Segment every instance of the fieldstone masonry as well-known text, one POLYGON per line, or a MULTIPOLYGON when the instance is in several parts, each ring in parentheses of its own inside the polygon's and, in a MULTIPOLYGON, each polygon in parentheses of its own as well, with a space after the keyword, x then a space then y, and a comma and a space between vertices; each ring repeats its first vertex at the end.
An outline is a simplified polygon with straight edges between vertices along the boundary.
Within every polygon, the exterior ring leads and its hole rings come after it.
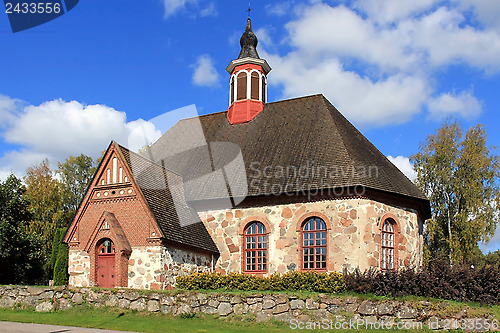
MULTIPOLYGON (((136 289, 150 289, 157 290, 170 289, 174 287, 176 283, 176 277, 186 275, 193 272, 210 272, 212 256, 192 252, 170 247, 158 246, 144 246, 142 247, 133 247, 128 262, 128 287, 136 289)), ((76 287, 87 287, 95 285, 91 281, 91 273, 90 256, 86 251, 80 250, 70 250, 68 266, 69 272, 69 285, 76 287)))
MULTIPOLYGON (((289 323, 330 321, 334 323, 343 322, 357 322, 361 320, 365 323, 378 323, 419 322, 432 329, 442 329, 451 323, 463 320, 467 323, 474 322, 477 331, 487 331, 483 329, 477 329, 480 323, 498 324, 498 320, 491 315, 486 318, 475 318, 470 308, 464 305, 459 308, 446 302, 433 303, 425 301, 391 301, 365 300, 354 297, 338 297, 334 295, 318 294, 304 298, 290 294, 258 294, 217 293, 174 291, 165 292, 139 291, 128 289, 113 289, 48 287, 0 286, 0 308, 24 307, 32 307, 38 312, 46 312, 67 309, 85 303, 97 307, 112 307, 176 315, 187 314, 214 315, 222 318, 239 316, 246 320, 261 322, 273 319, 289 323)), ((473 330, 465 328, 465 332, 473 330)))
POLYGON ((328 249, 327 270, 340 272, 346 269, 350 271, 358 268, 362 271, 379 267, 381 252, 380 240, 381 236, 380 228, 381 218, 389 213, 394 216, 401 232, 397 246, 397 267, 420 267, 422 263, 422 236, 418 229, 422 223, 418 218, 417 211, 381 203, 365 198, 349 198, 267 206, 210 211, 200 213, 201 219, 220 250, 220 257, 216 264, 216 270, 225 273, 242 271, 241 251, 243 239, 241 232, 247 223, 257 218, 267 221, 270 228, 268 236, 269 251, 268 249, 269 265, 268 274, 285 272, 300 269, 299 246, 299 234, 301 218, 319 213, 327 219, 331 227, 328 231, 328 249))

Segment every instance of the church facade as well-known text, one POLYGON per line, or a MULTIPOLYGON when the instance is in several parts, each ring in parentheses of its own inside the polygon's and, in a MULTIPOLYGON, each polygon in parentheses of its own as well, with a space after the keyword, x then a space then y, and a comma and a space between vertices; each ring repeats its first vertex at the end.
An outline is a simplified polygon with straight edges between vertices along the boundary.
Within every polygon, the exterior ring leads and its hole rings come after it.
POLYGON ((294 270, 314 270, 324 272, 374 268, 384 270, 421 266, 423 253, 423 222, 431 216, 428 199, 322 95, 318 95, 267 103, 267 75, 272 68, 257 53, 257 41, 248 18, 246 30, 240 40, 241 53, 226 69, 230 75, 229 109, 225 111, 181 120, 145 151, 139 155, 116 143, 111 143, 64 238, 69 247, 69 285, 76 286, 125 287, 144 289, 167 289, 175 287, 175 277, 193 272, 237 272, 266 275, 294 270))

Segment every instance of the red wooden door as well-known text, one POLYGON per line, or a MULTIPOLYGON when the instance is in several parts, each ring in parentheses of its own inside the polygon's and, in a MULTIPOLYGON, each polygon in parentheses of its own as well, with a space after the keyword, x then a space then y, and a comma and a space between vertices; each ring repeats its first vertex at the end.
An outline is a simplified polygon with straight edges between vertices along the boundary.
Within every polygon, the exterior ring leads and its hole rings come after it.
POLYGON ((111 288, 115 287, 115 250, 114 245, 112 241, 107 238, 101 245, 98 250, 98 257, 97 280, 97 286, 105 288, 111 288))

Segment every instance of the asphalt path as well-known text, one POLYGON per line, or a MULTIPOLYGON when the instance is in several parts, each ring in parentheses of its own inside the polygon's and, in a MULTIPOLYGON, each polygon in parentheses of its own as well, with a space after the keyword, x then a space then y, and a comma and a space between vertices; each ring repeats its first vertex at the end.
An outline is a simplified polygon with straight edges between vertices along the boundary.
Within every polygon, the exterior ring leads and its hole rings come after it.
MULTIPOLYGON (((24 323, 6 322, 0 321, 0 333, 124 333, 124 331, 119 331, 99 329, 95 329, 75 327, 54 325, 37 324, 29 323, 24 323)), ((137 333, 139 332, 134 332, 126 331, 129 333, 137 333)))

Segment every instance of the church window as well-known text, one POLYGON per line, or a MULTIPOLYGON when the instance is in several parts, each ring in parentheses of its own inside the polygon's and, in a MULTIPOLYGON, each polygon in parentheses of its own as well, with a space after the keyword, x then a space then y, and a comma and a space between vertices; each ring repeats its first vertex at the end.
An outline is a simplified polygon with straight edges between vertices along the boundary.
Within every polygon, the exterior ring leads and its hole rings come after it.
POLYGON ((266 84, 265 77, 263 74, 261 80, 262 97, 262 102, 265 103, 266 103, 266 84))
POLYGON ((259 273, 263 273, 267 272, 268 262, 268 239, 266 227, 260 222, 252 222, 245 228, 244 237, 244 267, 246 272, 259 273))
POLYGON ((326 270, 327 252, 327 227, 325 222, 321 218, 315 217, 311 217, 304 222, 302 226, 302 270, 315 270, 322 271, 326 270))
POLYGON ((393 221, 390 219, 386 219, 383 224, 382 233, 382 249, 381 266, 382 270, 389 270, 395 268, 394 256, 395 244, 395 237, 393 221))
POLYGON ((113 242, 109 239, 105 239, 99 247, 98 253, 101 254, 111 254, 115 253, 115 248, 113 242))
POLYGON ((230 90, 230 103, 231 105, 234 101, 234 76, 231 77, 230 90))
POLYGON ((251 99, 254 100, 259 100, 259 74, 255 71, 251 73, 251 99))
POLYGON ((240 72, 237 77, 237 100, 243 100, 247 99, 247 73, 245 72, 240 72))

